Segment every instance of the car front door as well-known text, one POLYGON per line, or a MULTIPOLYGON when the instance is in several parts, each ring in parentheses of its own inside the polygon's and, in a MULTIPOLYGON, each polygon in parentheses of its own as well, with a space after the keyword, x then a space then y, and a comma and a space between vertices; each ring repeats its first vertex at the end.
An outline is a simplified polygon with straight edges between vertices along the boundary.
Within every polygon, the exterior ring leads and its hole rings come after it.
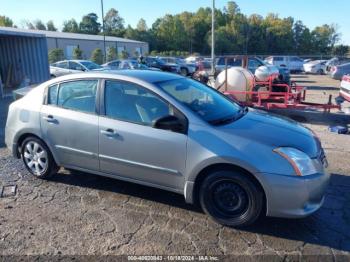
POLYGON ((80 80, 65 82, 48 87, 47 100, 41 111, 41 127, 44 138, 53 152, 59 164, 66 167, 97 171, 99 170, 98 151, 98 117, 96 113, 96 103, 97 89, 99 81, 94 79, 92 80, 80 80))
POLYGON ((183 175, 185 170, 187 134, 153 128, 152 124, 155 120, 168 115, 180 114, 185 119, 183 115, 157 95, 146 88, 140 86, 133 83, 113 80, 106 80, 104 86, 104 93, 102 96, 103 112, 99 120, 99 148, 100 170, 105 173, 128 180, 137 181, 166 188, 179 189, 183 184, 183 175))

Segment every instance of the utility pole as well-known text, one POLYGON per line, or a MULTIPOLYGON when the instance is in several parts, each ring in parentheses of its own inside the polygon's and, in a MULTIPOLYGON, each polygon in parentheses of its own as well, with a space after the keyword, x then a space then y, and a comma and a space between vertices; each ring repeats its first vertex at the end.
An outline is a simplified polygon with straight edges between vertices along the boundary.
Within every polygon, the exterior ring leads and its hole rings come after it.
POLYGON ((106 59, 107 61, 106 54, 106 39, 105 30, 104 15, 104 11, 103 0, 101 0, 101 7, 102 17, 102 21, 103 37, 104 53, 104 60, 105 64, 107 62, 106 59))
POLYGON ((212 0, 212 40, 211 51, 212 67, 211 69, 213 76, 215 72, 215 0, 212 0))

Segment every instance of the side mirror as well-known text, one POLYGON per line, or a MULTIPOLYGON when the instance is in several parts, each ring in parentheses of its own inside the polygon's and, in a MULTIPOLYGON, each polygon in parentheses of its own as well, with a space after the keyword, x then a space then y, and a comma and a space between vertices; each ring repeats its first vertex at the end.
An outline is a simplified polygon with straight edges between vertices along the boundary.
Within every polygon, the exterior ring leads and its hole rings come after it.
POLYGON ((153 127, 157 129, 169 130, 171 131, 183 133, 185 128, 185 127, 181 120, 175 116, 169 115, 156 119, 153 123, 153 127))

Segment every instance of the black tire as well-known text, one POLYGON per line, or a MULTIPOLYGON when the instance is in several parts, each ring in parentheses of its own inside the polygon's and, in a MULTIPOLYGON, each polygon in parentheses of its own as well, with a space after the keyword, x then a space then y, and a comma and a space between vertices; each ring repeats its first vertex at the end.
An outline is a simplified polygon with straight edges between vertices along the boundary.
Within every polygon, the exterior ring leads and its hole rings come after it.
POLYGON ((320 69, 316 72, 320 75, 324 75, 324 73, 323 69, 320 69))
POLYGON ((56 164, 48 147, 40 139, 31 136, 26 138, 23 142, 21 146, 21 157, 27 170, 34 176, 38 178, 44 179, 48 178, 54 174, 57 174, 58 168, 56 164), (32 160, 32 162, 29 161, 32 160))
POLYGON ((264 195, 262 191, 248 176, 243 173, 235 171, 216 171, 207 176, 202 183, 199 192, 199 198, 200 204, 204 212, 214 219, 217 222, 223 225, 237 227, 247 226, 255 222, 260 215, 264 204, 264 195))
POLYGON ((181 67, 180 72, 181 75, 186 77, 186 75, 187 77, 189 73, 187 68, 182 68, 181 67))

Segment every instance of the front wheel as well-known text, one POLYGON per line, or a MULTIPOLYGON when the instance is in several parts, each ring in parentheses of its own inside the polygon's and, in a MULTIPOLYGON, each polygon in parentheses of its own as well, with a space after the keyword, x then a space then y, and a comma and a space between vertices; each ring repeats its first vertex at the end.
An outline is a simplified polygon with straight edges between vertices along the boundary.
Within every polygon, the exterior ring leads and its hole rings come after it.
POLYGON ((26 168, 30 173, 36 177, 41 178, 47 178, 53 174, 57 172, 58 168, 48 148, 42 141, 37 138, 33 137, 28 137, 23 141, 21 151, 21 155, 26 168))
POLYGON ((264 199, 262 190, 246 175, 243 173, 232 171, 216 171, 205 178, 200 189, 199 198, 202 209, 217 222, 223 225, 230 226, 246 226, 255 222, 260 215, 263 208, 264 199))

